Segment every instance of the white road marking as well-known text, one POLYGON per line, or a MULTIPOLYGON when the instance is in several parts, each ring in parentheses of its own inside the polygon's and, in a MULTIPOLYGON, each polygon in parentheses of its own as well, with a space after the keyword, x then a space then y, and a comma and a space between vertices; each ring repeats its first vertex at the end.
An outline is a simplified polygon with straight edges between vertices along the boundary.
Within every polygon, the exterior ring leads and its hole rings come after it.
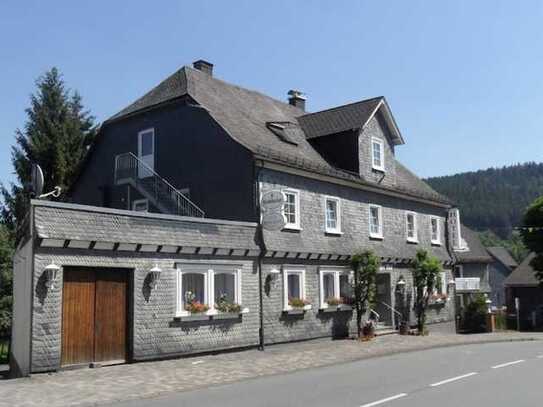
POLYGON ((195 365, 200 364, 205 362, 203 360, 200 360, 192 362, 192 365, 195 365))
POLYGON ((537 358, 542 359, 543 359, 543 355, 538 355, 537 358))
POLYGON ((431 384, 430 387, 434 387, 438 386, 466 378, 478 374, 477 372, 472 372, 466 374, 455 377, 448 379, 435 383, 431 384))
POLYGON ((496 366, 492 366, 492 369, 496 369, 517 364, 524 362, 526 361, 524 360, 517 360, 515 361, 514 361, 497 365, 496 366))
POLYGON ((376 406, 380 404, 387 403, 385 402, 391 401, 407 396, 407 393, 401 393, 384 399, 383 399, 367 404, 362 405, 359 407, 369 407, 376 406))

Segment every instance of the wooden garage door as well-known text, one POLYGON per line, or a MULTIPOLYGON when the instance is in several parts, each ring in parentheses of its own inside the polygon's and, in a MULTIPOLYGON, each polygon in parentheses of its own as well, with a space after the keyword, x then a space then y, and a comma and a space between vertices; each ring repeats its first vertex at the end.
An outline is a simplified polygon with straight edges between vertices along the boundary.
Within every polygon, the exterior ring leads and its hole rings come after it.
POLYGON ((116 361, 126 360, 127 295, 127 271, 116 269, 74 268, 64 268, 64 276, 62 329, 62 365, 80 364, 93 362, 116 361))

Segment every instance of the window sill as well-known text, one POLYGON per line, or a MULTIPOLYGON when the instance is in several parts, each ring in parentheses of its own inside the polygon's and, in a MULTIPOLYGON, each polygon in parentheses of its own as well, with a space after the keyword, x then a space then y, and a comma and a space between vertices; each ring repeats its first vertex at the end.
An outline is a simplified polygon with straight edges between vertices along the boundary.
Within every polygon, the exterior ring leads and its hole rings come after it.
POLYGON ((374 235, 370 234, 369 238, 373 240, 382 240, 384 239, 383 235, 374 235))
POLYGON ((378 167, 372 166, 372 170, 376 172, 385 173, 385 168, 383 167, 378 167))
POLYGON ((431 241, 431 245, 434 246, 441 246, 441 241, 431 241))
POLYGON ((292 225, 294 226, 284 226, 282 230, 290 231, 294 231, 298 232, 304 230, 301 227, 292 225))
POLYGON ((340 236, 344 234, 342 231, 336 230, 325 230, 325 234, 327 235, 331 235, 340 236))
POLYGON ((178 319, 182 321, 205 321, 209 320, 211 316, 206 313, 184 313, 180 314, 176 314, 175 319, 178 319))
POLYGON ((406 239, 407 243, 416 244, 420 243, 419 242, 418 239, 411 239, 413 238, 409 239, 410 238, 406 239))
POLYGON ((313 309, 311 304, 308 305, 303 306, 305 307, 295 307, 289 306, 283 310, 284 313, 293 314, 303 314, 305 311, 313 309))

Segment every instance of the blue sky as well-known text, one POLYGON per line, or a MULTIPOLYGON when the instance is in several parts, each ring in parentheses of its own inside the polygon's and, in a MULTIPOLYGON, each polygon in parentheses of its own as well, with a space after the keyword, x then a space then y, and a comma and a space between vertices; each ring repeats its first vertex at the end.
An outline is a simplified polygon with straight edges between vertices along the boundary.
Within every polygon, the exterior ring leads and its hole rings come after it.
POLYGON ((0 181, 13 180, 10 153, 15 128, 22 127, 35 79, 53 65, 61 70, 69 87, 79 90, 85 104, 101 122, 144 93, 178 68, 200 58, 214 62, 216 76, 236 84, 261 91, 279 99, 285 99, 288 89, 300 89, 308 94, 308 110, 312 111, 379 95, 386 96, 406 141, 397 151, 399 159, 420 176, 442 175, 527 161, 543 161, 542 127, 543 83, 543 1, 477 1, 432 2, 428 1, 180 1, 6 1, 0 4, 0 181))

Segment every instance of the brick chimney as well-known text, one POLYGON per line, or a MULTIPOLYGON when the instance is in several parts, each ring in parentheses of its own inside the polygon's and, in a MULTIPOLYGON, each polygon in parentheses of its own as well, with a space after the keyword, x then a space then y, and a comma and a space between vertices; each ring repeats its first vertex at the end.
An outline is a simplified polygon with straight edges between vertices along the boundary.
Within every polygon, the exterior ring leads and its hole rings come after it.
POLYGON ((306 98, 303 93, 297 90, 290 90, 288 93, 289 96, 288 101, 290 105, 300 108, 300 109, 305 111, 305 108, 306 98))
POLYGON ((204 60, 201 59, 194 62, 193 61, 193 66, 194 68, 203 72, 211 76, 212 76, 213 72, 213 64, 204 60))

